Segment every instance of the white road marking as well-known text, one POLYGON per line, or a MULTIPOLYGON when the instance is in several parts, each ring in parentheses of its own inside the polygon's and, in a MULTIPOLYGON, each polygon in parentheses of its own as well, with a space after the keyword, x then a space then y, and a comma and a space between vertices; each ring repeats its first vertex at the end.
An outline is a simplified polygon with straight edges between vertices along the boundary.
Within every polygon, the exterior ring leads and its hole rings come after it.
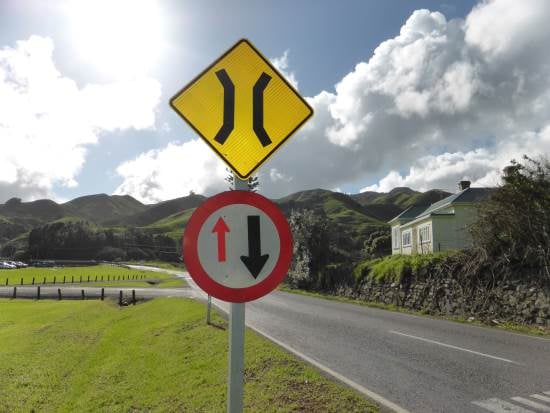
POLYGON ((399 335, 426 342, 457 350, 458 350, 485 357, 514 364, 520 365, 522 364, 515 361, 500 357, 487 354, 472 350, 452 345, 420 337, 399 332, 398 331, 390 330, 390 333, 399 335))
MULTIPOLYGON (((342 375, 319 362, 304 354, 283 342, 275 338, 247 322, 245 322, 246 326, 293 354, 310 364, 343 383, 361 393, 368 398, 390 410, 396 413, 410 413, 409 411, 393 402, 342 375)), ((215 299, 212 304, 225 313, 229 312, 228 303, 215 299)), ((205 299, 206 295, 194 282, 190 277, 191 282, 189 283, 192 289, 196 291, 196 297, 205 299)))
POLYGON ((550 403, 550 397, 544 396, 537 394, 533 394, 529 396, 532 398, 534 398, 545 402, 550 403))
POLYGON ((331 376, 359 392, 381 405, 391 410, 396 413, 410 413, 409 411, 392 402, 380 395, 372 391, 353 381, 331 369, 319 362, 278 340, 261 330, 247 323, 247 326, 251 328, 261 335, 312 365, 331 376))
POLYGON ((472 402, 473 404, 483 408, 491 412, 496 413, 534 413, 532 411, 513 404, 497 398, 492 398, 485 400, 472 402))
POLYGON ((542 393, 545 393, 543 394, 550 395, 550 391, 546 391, 542 393))
POLYGON ((542 412, 550 412, 550 407, 537 402, 532 401, 528 399, 521 397, 512 397, 511 399, 515 401, 523 404, 530 407, 538 410, 542 412))

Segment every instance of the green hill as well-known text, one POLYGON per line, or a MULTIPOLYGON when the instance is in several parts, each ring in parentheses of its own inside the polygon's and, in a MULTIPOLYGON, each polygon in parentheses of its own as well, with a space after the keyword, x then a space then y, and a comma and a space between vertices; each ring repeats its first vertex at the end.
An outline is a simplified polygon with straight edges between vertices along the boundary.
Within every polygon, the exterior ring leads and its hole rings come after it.
POLYGON ((364 235, 387 225, 383 221, 367 212, 362 206, 351 197, 345 194, 319 189, 296 192, 295 193, 275 201, 281 208, 288 217, 293 209, 310 209, 325 216, 331 221, 340 225, 353 236, 364 235))
POLYGON ((204 202, 207 198, 201 195, 192 194, 188 196, 174 199, 147 206, 147 209, 139 213, 130 215, 120 222, 122 225, 147 226, 177 213, 188 209, 195 208, 204 202))
POLYGON ((62 205, 67 213, 84 218, 98 224, 119 222, 129 215, 137 214, 145 211, 148 207, 132 197, 128 195, 121 196, 117 195, 96 194, 77 198, 62 205))
POLYGON ((175 239, 182 239, 184 229, 192 214, 196 208, 191 208, 186 210, 178 212, 144 227, 156 233, 161 233, 169 236, 175 239))
POLYGON ((18 198, 12 198, 4 204, 0 204, 0 214, 8 219, 12 218, 16 218, 20 224, 24 225, 27 221, 30 225, 35 222, 42 222, 54 220, 62 217, 65 215, 65 211, 62 206, 51 200, 45 199, 28 202, 23 202, 18 198))
POLYGON ((368 191, 357 194, 351 196, 356 202, 363 206, 366 212, 373 216, 377 217, 385 222, 398 215, 407 208, 414 205, 429 205, 438 201, 450 195, 450 193, 440 190, 435 189, 422 193, 406 187, 397 187, 386 193, 381 193, 368 191))

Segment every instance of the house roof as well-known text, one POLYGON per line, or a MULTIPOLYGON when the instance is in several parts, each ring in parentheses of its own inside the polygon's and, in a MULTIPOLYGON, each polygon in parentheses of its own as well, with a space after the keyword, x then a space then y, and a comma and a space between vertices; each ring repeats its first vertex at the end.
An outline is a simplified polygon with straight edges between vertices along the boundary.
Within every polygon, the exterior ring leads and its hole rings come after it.
POLYGON ((395 217, 391 220, 388 222, 392 222, 396 220, 408 221, 416 218, 418 215, 429 207, 428 205, 416 205, 410 207, 406 209, 397 216, 395 217))
POLYGON ((425 216, 435 214, 437 210, 438 210, 449 205, 465 203, 476 203, 487 199, 493 190, 493 188, 468 188, 451 195, 429 206, 414 206, 407 209, 401 213, 401 214, 389 221, 390 223, 396 220, 401 220, 409 222, 425 216))

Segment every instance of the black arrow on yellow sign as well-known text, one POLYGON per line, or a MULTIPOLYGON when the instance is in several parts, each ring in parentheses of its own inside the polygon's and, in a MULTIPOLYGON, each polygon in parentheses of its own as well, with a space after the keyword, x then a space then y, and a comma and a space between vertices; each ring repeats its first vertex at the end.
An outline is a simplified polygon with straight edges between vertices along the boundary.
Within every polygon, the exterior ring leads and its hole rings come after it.
MULTIPOLYGON (((235 88, 231 79, 224 68, 215 73, 224 90, 224 104, 223 123, 215 137, 214 140, 222 145, 224 144, 234 128, 235 102, 235 88)), ((264 91, 272 77, 263 72, 253 87, 253 129, 263 147, 269 146, 272 142, 264 127, 264 98, 263 100, 264 91)))

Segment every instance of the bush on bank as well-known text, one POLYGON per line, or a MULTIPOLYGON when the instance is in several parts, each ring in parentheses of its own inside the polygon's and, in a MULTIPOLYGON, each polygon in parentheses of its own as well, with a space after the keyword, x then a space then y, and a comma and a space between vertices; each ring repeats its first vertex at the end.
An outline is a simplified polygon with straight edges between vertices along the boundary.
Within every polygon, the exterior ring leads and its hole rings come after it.
POLYGON ((424 279, 430 274, 439 269, 440 266, 447 258, 456 254, 456 252, 441 252, 440 253, 409 255, 396 255, 364 261, 355 266, 353 273, 357 285, 369 278, 381 282, 390 282, 401 283, 408 279, 424 279))

